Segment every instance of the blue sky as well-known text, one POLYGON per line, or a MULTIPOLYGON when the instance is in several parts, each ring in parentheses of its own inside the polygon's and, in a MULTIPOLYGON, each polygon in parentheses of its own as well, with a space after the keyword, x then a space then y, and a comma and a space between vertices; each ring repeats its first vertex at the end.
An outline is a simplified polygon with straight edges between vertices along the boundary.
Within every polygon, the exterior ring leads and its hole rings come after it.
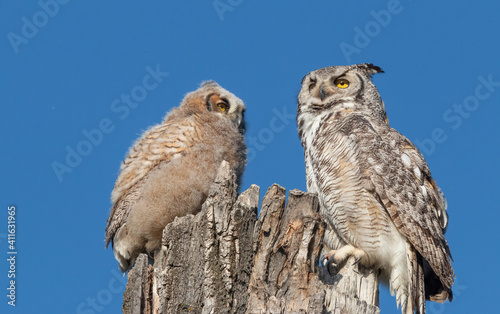
MULTIPOLYGON (((361 1, 296 1, 279 2, 231 0, 209 1, 111 1, 5 1, 0 6, 0 86, 2 97, 0 120, 1 136, 0 285, 7 293, 9 272, 7 233, 8 205, 16 205, 16 309, 8 305, 6 296, 0 297, 0 311, 24 313, 120 313, 124 284, 111 250, 104 250, 104 229, 110 206, 110 194, 118 174, 119 166, 132 142, 148 127, 159 122, 167 111, 178 105, 184 94, 197 88, 202 80, 213 79, 246 102, 247 141, 251 154, 243 181, 243 190, 254 184, 261 186, 261 197, 274 181, 288 189, 305 189, 304 159, 295 124, 296 99, 302 77, 310 71, 327 66, 371 62, 383 68, 386 73, 375 75, 374 80, 385 102, 391 125, 421 147, 435 178, 448 199, 450 220, 447 236, 453 255, 456 275, 455 300, 444 305, 428 303, 428 313, 488 313, 498 309, 496 302, 500 296, 499 245, 499 133, 497 125, 500 114, 500 42, 498 38, 500 3, 493 1, 361 1)), ((399 313, 394 299, 382 288, 380 302, 383 313, 399 313)))

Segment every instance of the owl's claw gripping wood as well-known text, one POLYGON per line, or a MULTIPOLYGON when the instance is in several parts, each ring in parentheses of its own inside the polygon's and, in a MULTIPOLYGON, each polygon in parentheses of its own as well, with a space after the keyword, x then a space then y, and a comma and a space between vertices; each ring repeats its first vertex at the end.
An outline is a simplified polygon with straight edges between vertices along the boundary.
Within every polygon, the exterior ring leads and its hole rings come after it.
POLYGON ((326 266, 329 272, 332 276, 338 273, 341 267, 350 256, 354 256, 356 261, 352 264, 354 265, 358 264, 366 253, 362 250, 354 247, 350 245, 347 245, 337 250, 332 250, 327 253, 322 260, 322 264, 326 266))

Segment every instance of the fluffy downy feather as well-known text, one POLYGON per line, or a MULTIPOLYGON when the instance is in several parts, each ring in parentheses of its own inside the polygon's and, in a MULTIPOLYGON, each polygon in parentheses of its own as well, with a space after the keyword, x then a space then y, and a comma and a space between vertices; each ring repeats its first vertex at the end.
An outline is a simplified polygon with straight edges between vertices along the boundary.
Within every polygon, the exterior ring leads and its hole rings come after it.
POLYGON ((161 244, 162 230, 176 217, 199 212, 222 161, 226 160, 239 179, 246 163, 246 147, 244 139, 244 127, 243 114, 245 107, 242 101, 213 81, 202 83, 199 89, 186 95, 180 106, 169 112, 162 123, 152 127, 143 134, 130 149, 127 157, 122 164, 120 173, 112 193, 113 206, 107 223, 105 236, 106 248, 111 241, 115 257, 119 263, 119 267, 123 273, 131 268, 139 253, 148 253, 151 257, 161 244))

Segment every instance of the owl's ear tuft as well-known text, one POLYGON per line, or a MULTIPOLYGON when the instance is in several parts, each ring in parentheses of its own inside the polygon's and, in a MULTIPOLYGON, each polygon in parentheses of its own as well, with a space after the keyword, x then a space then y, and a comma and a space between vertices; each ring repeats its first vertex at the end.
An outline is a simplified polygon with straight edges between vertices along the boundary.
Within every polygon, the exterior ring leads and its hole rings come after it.
POLYGON ((217 83, 213 80, 206 80, 208 81, 203 81, 200 86, 200 87, 209 86, 207 85, 219 86, 218 83, 217 83))
POLYGON ((364 63, 366 64, 361 64, 362 67, 365 68, 368 73, 369 74, 371 75, 379 73, 384 73, 384 72, 380 67, 376 66, 371 63, 364 63))

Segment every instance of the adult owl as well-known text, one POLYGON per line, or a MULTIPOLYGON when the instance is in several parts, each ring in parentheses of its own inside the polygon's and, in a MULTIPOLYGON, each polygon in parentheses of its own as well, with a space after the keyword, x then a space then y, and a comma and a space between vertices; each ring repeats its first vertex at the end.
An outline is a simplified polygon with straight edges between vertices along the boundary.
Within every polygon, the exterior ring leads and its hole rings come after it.
POLYGON ((381 270, 381 278, 389 284, 390 291, 396 298, 404 313, 425 313, 425 299, 441 302, 452 299, 451 287, 454 281, 450 250, 444 235, 448 220, 445 198, 433 178, 422 154, 407 138, 389 126, 384 104, 371 79, 372 74, 383 72, 380 68, 371 64, 360 64, 348 66, 331 66, 311 72, 304 77, 298 99, 297 119, 299 136, 304 149, 308 190, 318 194, 322 216, 327 218, 327 231, 324 238, 326 248, 323 254, 328 263, 341 264, 350 256, 367 266, 381 270))
POLYGON ((111 195, 112 209, 108 219, 105 234, 106 249, 111 241, 115 257, 118 261, 120 269, 123 273, 132 267, 139 253, 147 253, 151 255, 161 244, 162 230, 176 217, 199 212, 222 161, 226 160, 239 179, 242 175, 246 161, 245 129, 244 118, 245 105, 239 98, 212 81, 203 82, 199 89, 186 95, 179 107, 173 109, 167 114, 162 123, 152 127, 143 134, 130 149, 128 155, 121 166, 121 170, 111 195))

